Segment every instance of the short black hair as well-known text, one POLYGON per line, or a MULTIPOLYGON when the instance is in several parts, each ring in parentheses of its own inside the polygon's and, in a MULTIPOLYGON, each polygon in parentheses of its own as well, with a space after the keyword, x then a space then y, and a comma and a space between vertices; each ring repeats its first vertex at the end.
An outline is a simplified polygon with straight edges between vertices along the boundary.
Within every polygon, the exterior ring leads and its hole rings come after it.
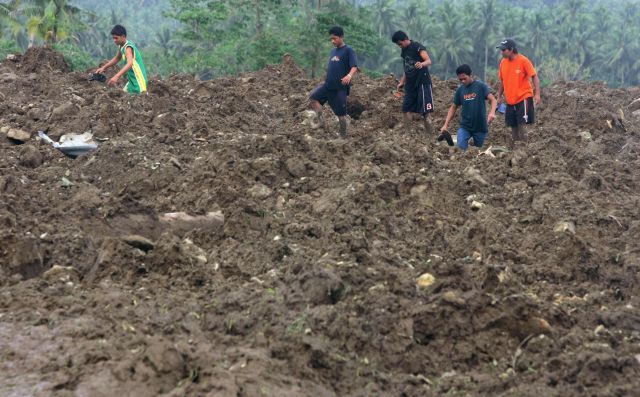
POLYGON ((470 66, 466 64, 461 64, 463 65, 458 66, 456 70, 456 75, 465 74, 471 76, 472 72, 471 68, 470 66))
POLYGON ((329 33, 330 35, 334 35, 340 37, 344 37, 344 31, 342 27, 338 26, 334 26, 329 29, 329 33))
POLYGON ((126 28, 121 25, 115 25, 112 29, 110 34, 112 35, 119 36, 127 36, 126 28))
POLYGON ((401 41, 407 40, 409 38, 407 34, 403 31, 396 31, 392 36, 391 40, 392 40, 393 43, 397 43, 401 41))

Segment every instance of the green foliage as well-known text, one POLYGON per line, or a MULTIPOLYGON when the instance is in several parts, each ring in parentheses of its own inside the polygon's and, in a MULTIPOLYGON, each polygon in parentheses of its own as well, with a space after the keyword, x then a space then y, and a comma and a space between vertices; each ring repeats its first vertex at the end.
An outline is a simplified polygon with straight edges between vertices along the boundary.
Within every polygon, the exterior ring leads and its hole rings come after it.
POLYGON ((19 53, 22 51, 21 50, 13 40, 1 39, 0 40, 0 60, 1 60, 5 59, 8 54, 14 54, 19 53))
POLYGON ((67 41, 65 42, 57 43, 53 45, 53 48, 63 54, 65 60, 74 71, 84 71, 97 65, 90 54, 71 42, 67 41))
POLYGON ((325 71, 327 55, 331 48, 327 31, 333 24, 345 28, 345 41, 356 50, 361 68, 372 74, 402 73, 399 48, 389 40, 394 30, 405 30, 411 38, 424 43, 433 62, 432 74, 450 78, 459 63, 468 63, 476 75, 493 80, 501 57, 495 46, 504 37, 516 38, 521 53, 533 60, 545 84, 560 79, 599 79, 614 85, 640 85, 640 23, 640 0, 569 0, 565 1, 477 0, 134 0, 13 0, 0 2, 0 33, 6 49, 11 41, 22 50, 32 44, 56 44, 77 69, 112 57, 117 52, 108 32, 116 22, 127 27, 129 37, 141 50, 150 73, 165 75, 178 72, 192 73, 207 78, 255 70, 279 61, 288 52, 312 77, 321 77, 325 71))

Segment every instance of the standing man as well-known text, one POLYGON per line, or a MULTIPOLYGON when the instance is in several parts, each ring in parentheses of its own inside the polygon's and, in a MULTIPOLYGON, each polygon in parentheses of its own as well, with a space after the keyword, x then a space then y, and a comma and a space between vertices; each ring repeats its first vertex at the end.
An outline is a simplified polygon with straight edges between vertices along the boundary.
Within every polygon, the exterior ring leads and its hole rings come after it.
POLYGON ((488 86, 484 82, 473 79, 471 69, 469 65, 464 64, 459 66, 455 71, 461 84, 454 96, 453 101, 440 132, 445 133, 448 127, 449 123, 454 117, 458 107, 462 107, 460 122, 460 126, 457 132, 457 145, 463 150, 468 149, 468 141, 473 138, 474 146, 481 147, 488 133, 488 125, 495 119, 497 102, 496 98, 491 94, 488 86), (491 106, 489 114, 486 114, 486 100, 490 100, 491 106))
POLYGON ((501 82, 498 92, 498 104, 502 103, 504 93, 507 109, 506 107, 505 119, 507 126, 511 127, 512 135, 511 147, 518 141, 527 143, 527 131, 526 126, 535 123, 535 105, 540 104, 540 88, 539 79, 531 61, 523 55, 519 54, 514 39, 504 39, 497 48, 501 50, 503 58, 500 64, 498 75, 501 82), (533 80, 533 88, 530 81, 533 80))
POLYGON ((111 33, 114 43, 119 46, 119 50, 115 57, 101 67, 96 70, 96 73, 104 73, 107 69, 116 64, 121 60, 125 60, 126 65, 108 81, 108 85, 115 85, 122 76, 126 74, 128 81, 124 88, 125 91, 134 94, 142 93, 147 91, 148 80, 145 66, 140 53, 135 44, 127 40, 127 33, 125 28, 120 25, 115 25, 111 31, 111 33))
POLYGON ((357 63, 357 58, 354 50, 349 46, 344 43, 344 32, 342 27, 334 26, 329 31, 330 39, 335 48, 331 52, 328 64, 326 78, 324 83, 316 88, 310 95, 311 107, 315 111, 321 126, 325 128, 325 122, 322 113, 322 106, 328 101, 331 108, 339 120, 341 138, 347 138, 347 97, 350 91, 351 80, 358 70, 357 63))
POLYGON ((392 41, 402 49, 401 54, 403 61, 404 73, 397 87, 399 91, 404 85, 404 98, 402 107, 402 111, 404 115, 405 124, 409 127, 411 120, 411 113, 419 113, 423 118, 424 126, 426 133, 430 135, 432 131, 431 121, 428 114, 434 111, 431 79, 428 67, 432 64, 425 47, 421 43, 410 40, 406 33, 402 31, 396 31, 392 37, 392 41))

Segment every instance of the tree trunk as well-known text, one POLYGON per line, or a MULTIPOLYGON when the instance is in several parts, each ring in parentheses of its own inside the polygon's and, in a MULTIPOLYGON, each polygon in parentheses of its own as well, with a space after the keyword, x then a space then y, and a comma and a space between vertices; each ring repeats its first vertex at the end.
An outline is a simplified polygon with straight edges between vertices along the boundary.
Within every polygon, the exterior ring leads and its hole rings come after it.
POLYGON ((484 81, 486 84, 487 80, 487 76, 488 60, 488 45, 486 41, 485 40, 485 45, 484 64, 484 81))
POLYGON ((256 34, 257 36, 261 35, 262 31, 262 16, 260 0, 257 0, 255 4, 256 4, 256 34))

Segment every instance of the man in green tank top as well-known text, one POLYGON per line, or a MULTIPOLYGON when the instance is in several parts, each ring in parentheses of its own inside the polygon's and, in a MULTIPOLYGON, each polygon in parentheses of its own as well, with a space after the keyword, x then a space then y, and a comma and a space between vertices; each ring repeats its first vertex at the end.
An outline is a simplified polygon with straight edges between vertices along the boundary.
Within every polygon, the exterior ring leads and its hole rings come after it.
POLYGON ((119 46, 119 50, 115 57, 101 67, 96 70, 96 73, 104 73, 107 69, 116 64, 122 59, 126 62, 125 66, 109 80, 108 85, 115 85, 120 78, 126 74, 128 81, 124 88, 126 92, 137 94, 142 93, 147 91, 148 80, 146 70, 140 53, 135 44, 127 39, 126 29, 122 25, 117 25, 110 31, 115 44, 119 46))

